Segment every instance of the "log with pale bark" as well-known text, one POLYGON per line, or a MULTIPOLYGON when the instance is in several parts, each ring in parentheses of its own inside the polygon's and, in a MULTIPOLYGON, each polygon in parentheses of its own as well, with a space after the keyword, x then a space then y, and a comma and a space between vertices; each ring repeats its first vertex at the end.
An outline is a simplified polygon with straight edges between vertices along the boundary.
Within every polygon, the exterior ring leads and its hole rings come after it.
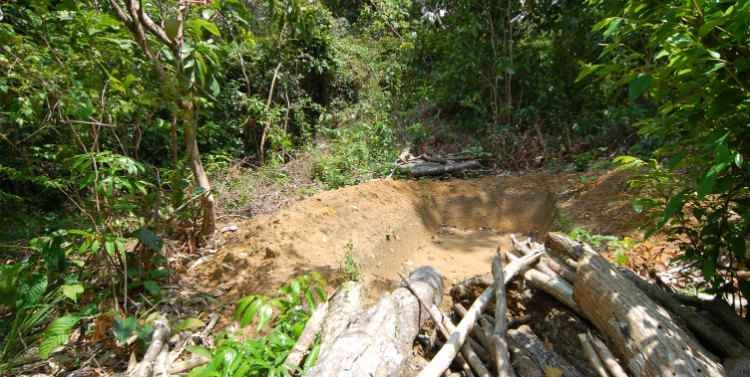
POLYGON ((595 349, 591 341, 586 333, 579 333, 578 336, 582 349, 584 355, 589 361, 593 369, 599 377, 610 377, 605 366, 595 349))
MULTIPOLYGON (((457 326, 455 331, 433 359, 420 373, 417 377, 438 377, 447 369, 466 339, 470 330, 475 324, 478 318, 487 305, 494 296, 494 287, 491 286, 486 289, 473 303, 462 320, 457 326)), ((510 264, 504 272, 504 284, 506 284, 517 275, 525 271, 538 261, 541 256, 541 251, 524 257, 510 264)))
POLYGON ((335 337, 325 351, 321 353, 317 363, 307 372, 306 377, 359 376, 398 376, 411 353, 414 340, 422 324, 428 317, 419 301, 432 305, 439 305, 443 294, 442 276, 432 267, 419 267, 408 276, 411 289, 419 296, 418 300, 409 288, 402 287, 382 297, 376 305, 362 313, 335 337))
MULTIPOLYGON (((531 286, 548 294, 577 313, 581 313, 579 308, 573 297, 573 286, 557 274, 549 275, 542 272, 534 268, 529 270, 524 273, 524 278, 531 286)), ((510 258, 516 260, 524 253, 531 253, 531 249, 516 244, 514 250, 507 254, 510 258)))
POLYGON ((719 362, 684 330, 678 326, 669 312, 654 302, 601 256, 584 250, 580 259, 575 284, 574 297, 583 313, 613 345, 613 351, 625 361, 626 367, 634 377, 715 376, 725 376, 725 370, 719 362))
POLYGON ((326 354, 340 334, 347 329, 351 322, 353 322, 362 309, 362 284, 357 282, 344 282, 338 289, 330 299, 327 311, 321 327, 321 343, 319 351, 320 355, 326 354))
POLYGON ((511 366, 510 355, 507 342, 507 320, 506 316, 507 306, 507 300, 504 279, 505 281, 502 262, 502 258, 498 255, 493 258, 492 265, 492 271, 494 278, 495 302, 495 325, 491 340, 493 347, 494 354, 495 368, 498 373, 498 377, 516 377, 515 373, 511 366))
POLYGON ((607 368, 609 374, 613 377, 629 377, 618 361, 603 341, 595 336, 588 334, 589 338, 595 349, 598 355, 607 368))
POLYGON ((327 302, 318 306, 308 320, 303 330, 289 354, 287 356, 285 363, 286 367, 292 370, 298 369, 301 363, 322 327, 327 312, 328 304, 327 302))
POLYGON ((588 245, 574 240, 568 236, 564 235, 565 234, 551 232, 548 235, 545 243, 548 250, 564 258, 569 257, 576 261, 582 257, 585 252, 594 252, 592 248, 588 245))
POLYGON ((627 270, 621 270, 624 276, 632 282, 641 290, 652 299, 684 321, 688 327, 702 343, 722 357, 739 357, 750 353, 747 348, 730 334, 706 318, 700 315, 691 307, 682 303, 675 298, 668 292, 648 282, 631 271, 627 270))
POLYGON ((398 169, 403 173, 415 178, 431 176, 438 176, 450 174, 460 173, 464 171, 478 168, 482 166, 477 160, 466 161, 446 164, 432 162, 412 163, 399 166, 398 169))

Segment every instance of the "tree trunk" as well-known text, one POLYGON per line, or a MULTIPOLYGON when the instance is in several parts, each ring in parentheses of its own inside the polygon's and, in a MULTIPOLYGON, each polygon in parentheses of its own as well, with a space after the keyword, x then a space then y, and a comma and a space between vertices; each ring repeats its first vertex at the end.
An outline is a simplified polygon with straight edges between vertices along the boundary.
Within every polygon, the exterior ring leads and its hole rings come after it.
POLYGON ((187 151, 187 155, 194 178, 195 182, 204 192, 201 198, 202 217, 201 236, 210 237, 214 233, 216 225, 215 207, 213 195, 211 191, 211 185, 202 163, 197 141, 197 123, 194 113, 194 103, 189 99, 183 98, 181 104, 182 111, 185 143, 187 151))
POLYGON ((626 367, 634 377, 649 376, 658 377, 691 376, 725 376, 725 369, 713 357, 684 330, 676 325, 669 312, 659 306, 607 262, 604 258, 591 252, 582 251, 576 278, 574 296, 584 314, 613 344, 614 350, 626 363, 626 367))
MULTIPOLYGON (((398 376, 402 368, 411 355, 413 342, 422 324, 429 316, 409 289, 402 287, 385 296, 373 307, 361 315, 340 334, 320 357, 317 363, 305 376, 309 377, 360 376, 373 376, 377 377, 398 376)), ((431 267, 420 267, 409 275, 409 285, 426 305, 439 305, 443 294, 442 276, 431 267)))

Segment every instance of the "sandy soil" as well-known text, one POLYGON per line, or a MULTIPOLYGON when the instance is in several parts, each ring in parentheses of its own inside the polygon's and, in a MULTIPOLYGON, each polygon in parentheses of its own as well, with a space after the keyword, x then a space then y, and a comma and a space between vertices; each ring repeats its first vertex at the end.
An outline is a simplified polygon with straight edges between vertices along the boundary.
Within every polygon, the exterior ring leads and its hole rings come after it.
POLYGON ((239 230, 226 236, 226 243, 216 255, 197 269, 202 283, 209 288, 219 288, 225 293, 222 298, 231 300, 250 293, 271 293, 291 276, 310 271, 317 271, 336 282, 346 253, 350 249, 368 288, 368 296, 372 298, 389 289, 399 280, 398 273, 406 273, 420 265, 431 264, 445 275, 448 285, 468 276, 489 271, 490 261, 498 245, 507 245, 507 234, 516 233, 533 235, 547 232, 552 223, 555 209, 555 184, 547 175, 533 175, 521 177, 489 177, 473 180, 431 181, 403 181, 381 180, 319 194, 270 215, 262 215, 248 221, 235 224, 239 230))

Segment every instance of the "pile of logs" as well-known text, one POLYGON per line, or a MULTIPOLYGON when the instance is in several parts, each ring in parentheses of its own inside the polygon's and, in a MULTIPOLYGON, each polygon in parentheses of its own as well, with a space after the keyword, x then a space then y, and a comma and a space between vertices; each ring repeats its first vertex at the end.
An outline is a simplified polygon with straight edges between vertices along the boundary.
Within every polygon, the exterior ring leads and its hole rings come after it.
POLYGON ((467 170, 477 169, 481 167, 480 161, 462 156, 438 156, 427 154, 422 154, 414 157, 407 149, 401 153, 399 158, 395 163, 395 170, 402 174, 415 178, 433 176, 441 176, 461 173, 467 170))
POLYGON ((460 320, 456 325, 440 308, 443 295, 443 282, 439 272, 430 267, 420 267, 403 280, 401 287, 381 298, 375 306, 367 310, 361 308, 361 286, 355 282, 342 286, 329 302, 315 312, 286 363, 290 369, 297 369, 317 334, 321 336, 319 359, 305 376, 410 376, 427 377, 450 376, 535 376, 560 376, 573 377, 593 375, 601 377, 656 376, 748 376, 750 369, 750 325, 723 301, 707 302, 685 296, 651 284, 631 272, 614 266, 588 246, 559 234, 548 234, 546 245, 514 238, 512 249, 499 252, 492 262, 492 273, 475 276, 454 286, 449 294, 454 298, 453 311, 460 320), (588 361, 566 360, 547 345, 527 326, 507 320, 507 284, 518 277, 531 287, 543 291, 566 307, 590 327, 590 331, 578 334, 582 352, 588 361), (427 344, 422 350, 433 348, 437 352, 421 352, 432 356, 429 361, 414 353, 415 338, 427 344), (441 337, 418 335, 428 319, 441 337), (472 304, 467 308, 457 302, 471 296, 472 304), (423 358, 418 370, 411 370, 416 359, 423 358))

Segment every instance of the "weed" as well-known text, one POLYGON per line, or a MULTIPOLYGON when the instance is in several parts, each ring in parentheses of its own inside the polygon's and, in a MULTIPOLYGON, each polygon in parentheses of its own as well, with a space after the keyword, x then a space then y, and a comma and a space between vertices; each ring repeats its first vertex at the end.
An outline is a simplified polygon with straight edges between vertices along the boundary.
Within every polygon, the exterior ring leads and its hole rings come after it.
POLYGON ((354 248, 353 244, 350 240, 345 247, 346 249, 341 267, 341 269, 345 276, 347 281, 359 281, 361 276, 360 271, 360 267, 354 259, 354 248))

